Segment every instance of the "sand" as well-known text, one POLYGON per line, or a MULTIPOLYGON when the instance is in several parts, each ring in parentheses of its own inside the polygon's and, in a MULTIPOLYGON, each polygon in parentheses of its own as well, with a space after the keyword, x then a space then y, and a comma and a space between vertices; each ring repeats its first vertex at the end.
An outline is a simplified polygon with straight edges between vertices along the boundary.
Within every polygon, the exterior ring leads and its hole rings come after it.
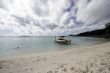
POLYGON ((0 73, 110 73, 110 42, 106 43, 92 46, 83 47, 71 49, 62 51, 54 52, 45 53, 29 55, 10 58, 4 59, 0 59, 0 73))

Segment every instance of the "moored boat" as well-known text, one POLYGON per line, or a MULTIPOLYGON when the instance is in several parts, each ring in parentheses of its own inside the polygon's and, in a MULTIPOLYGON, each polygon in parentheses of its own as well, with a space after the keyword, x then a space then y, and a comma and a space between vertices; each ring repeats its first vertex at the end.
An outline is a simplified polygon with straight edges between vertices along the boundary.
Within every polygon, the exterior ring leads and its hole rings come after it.
POLYGON ((71 40, 63 38, 67 36, 60 36, 56 38, 55 36, 55 42, 61 44, 69 44, 67 45, 71 44, 71 40))

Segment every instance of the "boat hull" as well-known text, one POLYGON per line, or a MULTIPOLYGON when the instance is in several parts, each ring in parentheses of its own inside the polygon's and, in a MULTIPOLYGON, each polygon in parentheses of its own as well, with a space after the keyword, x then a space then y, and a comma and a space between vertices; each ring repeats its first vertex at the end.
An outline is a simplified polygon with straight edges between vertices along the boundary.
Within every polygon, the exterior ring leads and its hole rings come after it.
POLYGON ((71 40, 55 40, 56 43, 65 44, 71 44, 71 40))

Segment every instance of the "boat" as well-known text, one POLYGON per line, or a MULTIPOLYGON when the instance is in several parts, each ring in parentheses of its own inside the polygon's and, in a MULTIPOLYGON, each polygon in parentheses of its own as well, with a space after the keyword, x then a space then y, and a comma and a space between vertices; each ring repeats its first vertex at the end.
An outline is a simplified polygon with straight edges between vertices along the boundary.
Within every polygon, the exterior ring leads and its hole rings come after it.
POLYGON ((60 36, 56 38, 55 36, 55 43, 63 44, 67 44, 67 45, 71 44, 71 40, 64 38, 67 36, 60 36))

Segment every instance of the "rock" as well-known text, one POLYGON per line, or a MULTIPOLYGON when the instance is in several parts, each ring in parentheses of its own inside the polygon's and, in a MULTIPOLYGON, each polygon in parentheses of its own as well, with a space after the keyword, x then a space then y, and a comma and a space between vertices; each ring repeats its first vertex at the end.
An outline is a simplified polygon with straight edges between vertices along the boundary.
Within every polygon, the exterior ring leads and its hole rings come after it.
POLYGON ((109 54, 110 54, 110 52, 106 53, 109 54))
POLYGON ((75 68, 71 67, 71 71, 75 70, 73 69, 75 68))
POLYGON ((55 71, 55 73, 58 73, 58 71, 55 71))
POLYGON ((63 68, 65 64, 61 64, 60 67, 63 68))
POLYGON ((100 68, 99 71, 101 72, 105 69, 102 68, 100 68))
POLYGON ((101 62, 101 65, 107 65, 107 63, 101 62))
POLYGON ((108 68, 108 71, 110 71, 110 68, 108 68))
POLYGON ((0 69, 2 69, 2 66, 0 66, 0 69))
POLYGON ((29 69, 24 69, 27 70, 29 69))
POLYGON ((47 73, 54 73, 52 71, 48 71, 47 73))
POLYGON ((93 71, 89 72, 92 73, 93 73, 93 71))
POLYGON ((83 71, 83 73, 89 73, 87 71, 83 71))
POLYGON ((41 61, 39 60, 38 58, 37 62, 41 61))
POLYGON ((67 72, 67 69, 63 69, 64 72, 67 72))
POLYGON ((17 48, 19 48, 18 46, 17 48))

